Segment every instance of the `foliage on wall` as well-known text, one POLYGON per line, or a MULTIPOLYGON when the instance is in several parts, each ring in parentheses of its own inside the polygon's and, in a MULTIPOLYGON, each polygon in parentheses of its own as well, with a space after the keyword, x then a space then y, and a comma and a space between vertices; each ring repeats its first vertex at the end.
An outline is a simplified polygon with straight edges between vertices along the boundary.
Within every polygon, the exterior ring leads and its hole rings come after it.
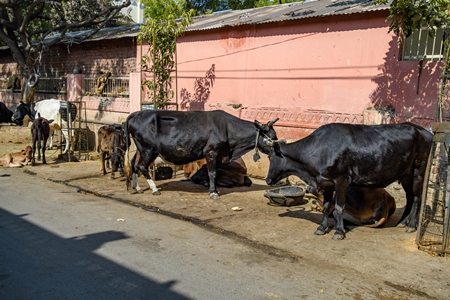
POLYGON ((212 64, 211 68, 206 72, 205 76, 200 78, 196 78, 194 84, 194 90, 193 94, 189 93, 186 88, 182 88, 180 92, 181 102, 181 109, 188 109, 192 108, 192 103, 202 103, 203 105, 207 102, 210 96, 210 88, 212 88, 215 80, 215 64, 212 64))
POLYGON ((183 13, 181 20, 175 13, 171 13, 170 8, 161 12, 153 18, 149 18, 141 28, 138 37, 138 42, 142 43, 146 40, 149 45, 149 49, 146 55, 142 56, 141 62, 142 70, 152 73, 152 79, 144 80, 142 84, 148 88, 149 98, 153 100, 154 108, 161 109, 166 108, 167 105, 174 96, 174 92, 172 88, 172 73, 176 67, 176 39, 184 34, 186 28, 192 21, 191 12, 183 13))

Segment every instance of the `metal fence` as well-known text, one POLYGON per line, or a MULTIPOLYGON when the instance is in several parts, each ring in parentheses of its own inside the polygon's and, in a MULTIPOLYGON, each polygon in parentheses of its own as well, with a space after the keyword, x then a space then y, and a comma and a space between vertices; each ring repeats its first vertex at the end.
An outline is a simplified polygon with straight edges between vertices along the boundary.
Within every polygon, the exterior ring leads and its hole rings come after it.
POLYGON ((85 94, 88 95, 97 96, 112 97, 129 98, 129 77, 114 77, 108 78, 107 82, 103 89, 99 89, 99 83, 97 78, 93 78, 85 77, 85 94))
POLYGON ((39 79, 39 83, 36 90, 37 93, 56 94, 65 94, 66 92, 66 77, 51 78, 47 77, 40 77, 39 79))
MULTIPOLYGON (((55 94, 66 94, 66 77, 62 77, 40 77, 39 82, 36 88, 36 93, 55 94)), ((19 76, 11 76, 6 78, 0 78, 0 90, 3 91, 11 90, 15 92, 20 92, 21 90, 20 85, 20 81, 19 76), (17 77, 14 79, 12 78, 17 77)))

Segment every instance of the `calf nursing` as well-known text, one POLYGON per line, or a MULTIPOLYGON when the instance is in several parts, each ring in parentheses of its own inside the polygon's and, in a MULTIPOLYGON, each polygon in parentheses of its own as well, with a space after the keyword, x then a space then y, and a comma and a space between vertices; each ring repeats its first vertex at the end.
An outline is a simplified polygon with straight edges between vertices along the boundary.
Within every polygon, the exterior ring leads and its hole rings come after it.
MULTIPOLYGON (((383 188, 369 188, 349 186, 343 214, 343 220, 355 225, 363 225, 369 227, 381 227, 387 222, 389 217, 395 212, 396 208, 395 199, 383 188)), ((321 208, 323 211, 323 195, 314 193, 321 203, 321 208)), ((334 209, 334 204, 332 201, 331 204, 330 211, 336 219, 336 212, 334 209)))
POLYGON ((342 239, 346 236, 343 224, 343 215, 349 186, 376 188, 383 188, 396 181, 401 184, 406 194, 406 206, 398 225, 408 226, 407 232, 412 232, 416 230, 418 209, 419 209, 426 167, 432 143, 432 134, 428 131, 421 127, 410 123, 378 125, 357 125, 334 123, 319 127, 310 135, 298 141, 287 144, 275 143, 269 157, 270 165, 266 183, 271 185, 290 175, 296 175, 317 191, 323 192, 324 196, 323 219, 315 234, 322 235, 327 232, 331 203, 334 197, 336 224, 336 230, 333 239, 342 239))

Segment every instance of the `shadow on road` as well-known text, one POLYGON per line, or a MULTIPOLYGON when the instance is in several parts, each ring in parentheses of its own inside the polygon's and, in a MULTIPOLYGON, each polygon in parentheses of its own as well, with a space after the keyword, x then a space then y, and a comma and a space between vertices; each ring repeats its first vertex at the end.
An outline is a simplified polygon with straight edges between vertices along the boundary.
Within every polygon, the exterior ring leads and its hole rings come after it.
POLYGON ((15 215, 0 208, 0 254, 2 258, 0 262, 0 299, 189 299, 171 290, 176 281, 171 281, 161 284, 151 280, 99 255, 93 252, 106 243, 128 238, 124 233, 116 231, 106 231, 88 235, 69 238, 62 238, 25 220, 25 215, 15 215))

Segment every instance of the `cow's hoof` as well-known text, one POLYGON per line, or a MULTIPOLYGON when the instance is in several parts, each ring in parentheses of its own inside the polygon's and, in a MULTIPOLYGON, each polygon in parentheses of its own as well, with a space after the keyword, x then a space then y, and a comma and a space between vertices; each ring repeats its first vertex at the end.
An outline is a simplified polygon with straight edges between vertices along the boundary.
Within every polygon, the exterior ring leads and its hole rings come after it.
POLYGON ((316 235, 325 235, 325 231, 323 230, 318 229, 313 233, 316 235))
POLYGON ((135 193, 142 194, 145 192, 141 189, 135 191, 137 192, 135 193))
POLYGON ((155 191, 151 194, 156 195, 161 195, 160 191, 158 190, 159 191, 155 191))
POLYGON ((404 223, 399 223, 399 225, 398 223, 396 227, 399 228, 405 228, 406 226, 406 224, 404 223))
POLYGON ((219 200, 220 197, 219 197, 218 193, 210 193, 210 198, 213 200, 219 200))
POLYGON ((406 231, 407 233, 411 233, 416 232, 416 228, 414 228, 408 227, 406 231))
POLYGON ((331 238, 334 240, 343 240, 345 237, 345 235, 341 234, 335 233, 333 237, 331 238))

